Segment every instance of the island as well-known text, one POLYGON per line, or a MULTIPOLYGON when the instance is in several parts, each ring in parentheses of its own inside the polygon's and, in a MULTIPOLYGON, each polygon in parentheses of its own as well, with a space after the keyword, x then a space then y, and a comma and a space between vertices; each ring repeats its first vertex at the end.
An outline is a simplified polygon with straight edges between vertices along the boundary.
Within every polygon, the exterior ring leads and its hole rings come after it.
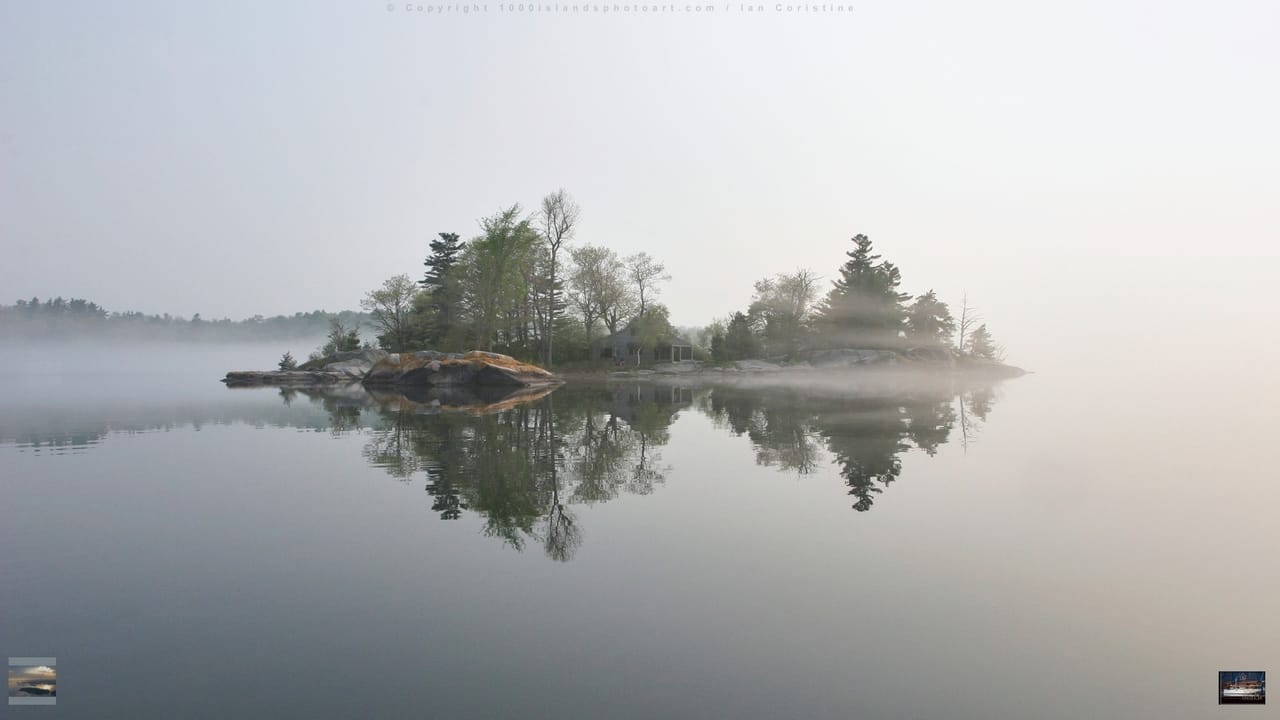
POLYGON ((300 364, 286 351, 275 371, 231 371, 223 380, 229 386, 329 386, 359 384, 367 388, 533 387, 599 380, 673 379, 684 384, 773 381, 859 382, 853 376, 917 373, 999 379, 1021 376, 1025 371, 1004 362, 1005 352, 965 292, 955 311, 933 290, 905 293, 900 267, 881 256, 868 236, 855 233, 845 247, 845 260, 828 280, 804 267, 755 280, 749 302, 699 326, 675 326, 675 314, 661 299, 663 284, 671 280, 664 263, 642 251, 624 257, 609 247, 573 243, 581 209, 563 188, 546 196, 533 214, 514 204, 480 221, 480 233, 468 240, 450 231, 431 241, 420 280, 403 273, 389 278, 360 301, 364 316, 332 317, 327 341, 300 364))

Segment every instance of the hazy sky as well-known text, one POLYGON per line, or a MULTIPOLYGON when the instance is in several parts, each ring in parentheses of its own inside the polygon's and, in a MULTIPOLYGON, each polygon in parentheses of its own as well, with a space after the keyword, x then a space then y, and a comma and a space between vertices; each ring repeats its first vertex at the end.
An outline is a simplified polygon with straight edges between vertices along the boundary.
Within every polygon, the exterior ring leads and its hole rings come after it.
POLYGON ((57 294, 90 298, 112 309, 219 317, 356 307, 361 295, 394 273, 420 274, 428 240, 441 230, 473 235, 479 218, 516 201, 530 208, 548 191, 565 186, 584 208, 579 241, 607 245, 625 254, 644 249, 665 262, 673 278, 662 293, 676 324, 699 324, 747 304, 754 279, 803 266, 831 278, 853 233, 866 233, 902 270, 909 293, 934 289, 954 303, 966 289, 1016 359, 1090 336, 1124 333, 1139 312, 1167 338, 1206 344, 1205 322, 1261 331, 1279 304, 1280 108, 1280 2, 860 2, 853 13, 755 13, 717 2, 712 13, 516 14, 489 2, 487 12, 440 16, 375 2, 0 2, 0 302, 57 294))

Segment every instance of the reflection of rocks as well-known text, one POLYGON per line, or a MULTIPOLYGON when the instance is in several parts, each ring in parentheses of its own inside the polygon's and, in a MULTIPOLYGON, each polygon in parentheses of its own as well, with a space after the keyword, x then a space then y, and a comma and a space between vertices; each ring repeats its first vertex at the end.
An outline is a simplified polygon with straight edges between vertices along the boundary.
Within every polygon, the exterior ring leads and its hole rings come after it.
POLYGON ((555 390, 555 386, 543 386, 533 387, 505 387, 485 386, 463 387, 424 387, 402 386, 393 389, 381 388, 368 388, 368 395, 380 406, 394 411, 421 414, 432 414, 442 412, 464 412, 475 415, 488 414, 508 410, 523 404, 537 401, 555 390))
POLYGON ((539 400, 556 389, 555 385, 507 387, 486 386, 464 387, 419 387, 409 386, 367 387, 356 384, 347 385, 290 389, 280 391, 295 394, 300 393, 330 409, 369 410, 384 410, 420 414, 434 414, 444 412, 461 412, 477 415, 499 412, 539 400))

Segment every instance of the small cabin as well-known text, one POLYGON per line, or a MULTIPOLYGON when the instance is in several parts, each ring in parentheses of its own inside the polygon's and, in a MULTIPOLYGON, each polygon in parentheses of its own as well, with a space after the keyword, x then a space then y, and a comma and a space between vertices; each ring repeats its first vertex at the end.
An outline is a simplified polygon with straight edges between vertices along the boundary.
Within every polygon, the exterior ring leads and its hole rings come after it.
POLYGON ((635 338, 634 325, 629 326, 606 337, 602 342, 601 357, 612 359, 615 363, 630 362, 638 364, 642 361, 657 362, 677 362, 693 360, 693 347, 691 342, 673 333, 645 352, 635 338))

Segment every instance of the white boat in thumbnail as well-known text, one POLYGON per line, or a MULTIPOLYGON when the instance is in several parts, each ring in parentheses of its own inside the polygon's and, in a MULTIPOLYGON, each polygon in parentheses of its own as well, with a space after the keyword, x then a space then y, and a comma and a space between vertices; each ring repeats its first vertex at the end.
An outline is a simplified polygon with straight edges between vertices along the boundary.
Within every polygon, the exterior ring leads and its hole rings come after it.
POLYGON ((1223 697, 1247 697, 1258 696, 1263 694, 1264 687, 1260 681, 1256 680, 1237 680, 1222 688, 1222 693, 1223 697))
POLYGON ((1238 697, 1258 695, 1262 692, 1260 688, 1239 688, 1229 687, 1223 690, 1223 695, 1227 697, 1238 697))

